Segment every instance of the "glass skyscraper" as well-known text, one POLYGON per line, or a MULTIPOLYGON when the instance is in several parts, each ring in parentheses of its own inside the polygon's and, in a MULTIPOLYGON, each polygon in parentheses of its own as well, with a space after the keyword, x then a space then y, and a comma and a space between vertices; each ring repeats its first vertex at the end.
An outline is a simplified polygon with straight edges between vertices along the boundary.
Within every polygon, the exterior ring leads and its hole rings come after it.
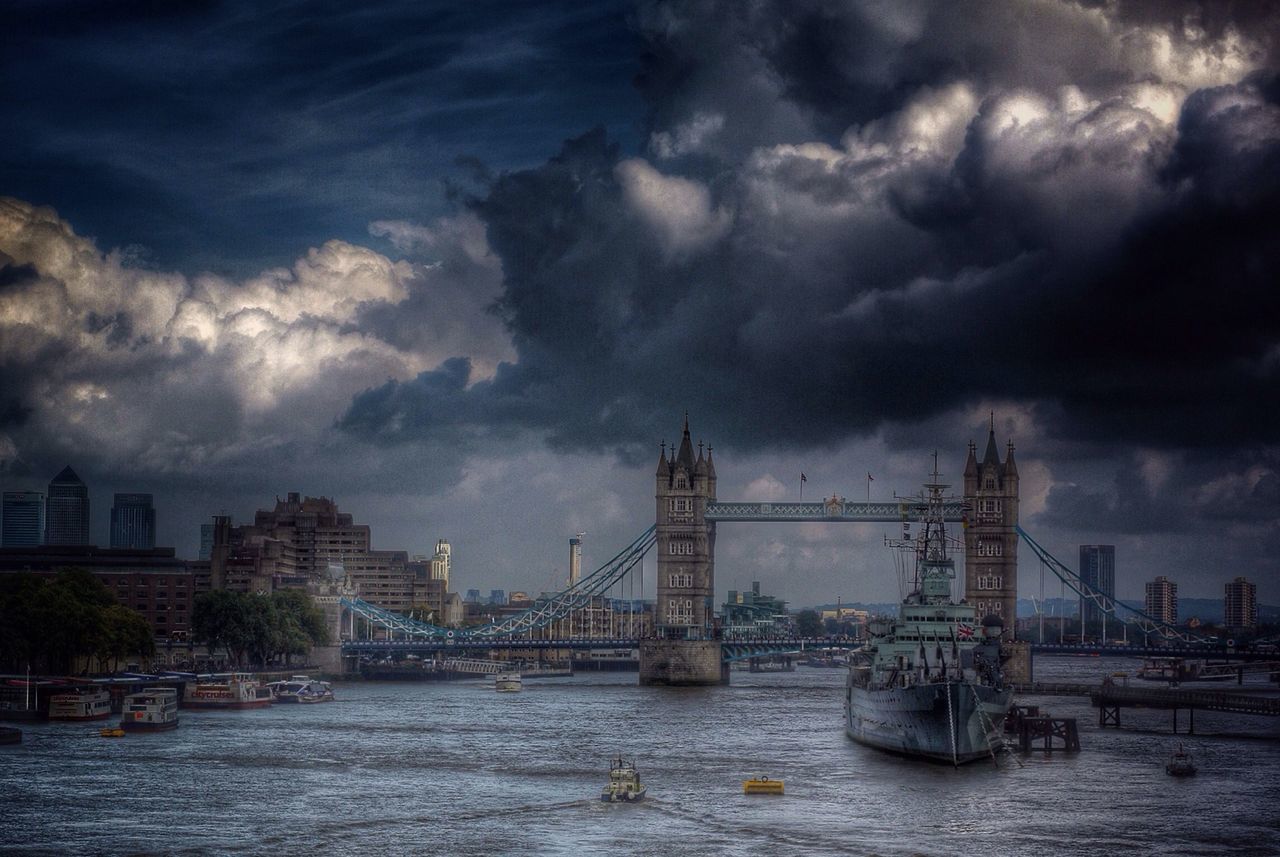
POLYGON ((50 482, 46 499, 45 530, 45 545, 90 545, 90 506, 87 486, 68 465, 50 482))
POLYGON ((45 497, 43 493, 28 491, 4 491, 3 496, 0 524, 3 530, 0 544, 4 547, 24 547, 41 545, 45 531, 45 497))
MULTIPOLYGON (((1079 574, 1081 581, 1094 591, 1103 593, 1109 600, 1114 600, 1115 592, 1115 547, 1111 545, 1080 545, 1079 550, 1079 574)), ((1102 622, 1103 611, 1094 600, 1082 596, 1080 602, 1080 615, 1084 626, 1102 622)))
POLYGON ((152 494, 147 493, 115 493, 111 514, 110 547, 115 548, 150 549, 155 547, 155 513, 152 494))

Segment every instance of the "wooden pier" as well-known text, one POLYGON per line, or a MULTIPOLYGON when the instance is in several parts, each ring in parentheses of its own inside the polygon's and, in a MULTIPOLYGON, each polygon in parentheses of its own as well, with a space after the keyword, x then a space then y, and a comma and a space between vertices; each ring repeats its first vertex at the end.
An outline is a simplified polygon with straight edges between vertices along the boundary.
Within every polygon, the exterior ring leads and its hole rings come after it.
POLYGON ((1018 736, 1019 750, 1024 753, 1038 748, 1050 753, 1056 750, 1068 752, 1078 752, 1080 748, 1076 718, 1054 718, 1047 713, 1041 714, 1037 705, 1013 705, 1007 714, 1004 724, 1004 732, 1018 736))

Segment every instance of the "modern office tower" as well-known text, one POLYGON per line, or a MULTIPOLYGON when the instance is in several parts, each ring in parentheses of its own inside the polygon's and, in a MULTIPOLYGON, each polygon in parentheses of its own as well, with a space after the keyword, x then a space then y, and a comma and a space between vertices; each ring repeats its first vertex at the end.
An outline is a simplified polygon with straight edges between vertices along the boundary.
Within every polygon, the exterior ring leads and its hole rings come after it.
POLYGON ((487 603, 490 605, 501 606, 507 603, 506 591, 502 589, 492 589, 487 603))
POLYGON ((1145 612, 1150 616, 1169 625, 1176 625, 1178 620, 1177 584, 1163 576, 1157 576, 1155 580, 1145 583, 1145 612))
POLYGON ((1008 442, 1005 460, 1001 462, 995 436, 993 419, 982 461, 977 460, 975 443, 970 442, 963 478, 965 502, 971 510, 963 534, 965 542, 965 600, 976 607, 979 617, 995 615, 1002 619, 1005 637, 1012 638, 1016 629, 1018 524, 1019 518, 1019 476, 1012 442, 1008 442))
MULTIPOLYGON (((1114 600, 1115 590, 1115 547, 1111 545, 1080 545, 1079 550, 1079 576, 1082 582, 1095 592, 1100 592, 1110 600, 1114 600)), ((1102 623, 1104 612, 1093 599, 1082 596, 1080 600, 1082 627, 1087 627, 1092 623, 1102 623)))
POLYGON ((214 540, 214 526, 212 523, 200 524, 200 545, 198 558, 201 560, 210 560, 212 556, 212 551, 214 540))
POLYGON ((469 604, 479 604, 481 600, 480 591, 474 588, 467 590, 464 600, 464 603, 469 604))
POLYGON ((68 465, 49 484, 46 500, 45 529, 45 545, 90 545, 90 506, 87 487, 68 465))
POLYGON ((111 513, 110 546, 116 548, 149 549, 155 547, 155 513, 152 494, 147 493, 115 493, 111 513))
POLYGON ((45 496, 42 492, 20 491, 5 491, 3 496, 0 525, 3 531, 0 543, 5 547, 17 547, 36 546, 41 544, 45 533, 45 496))
POLYGON ((1224 625, 1229 628, 1251 628, 1256 625, 1257 617, 1256 586, 1243 577, 1237 577, 1225 585, 1224 615, 1224 625))

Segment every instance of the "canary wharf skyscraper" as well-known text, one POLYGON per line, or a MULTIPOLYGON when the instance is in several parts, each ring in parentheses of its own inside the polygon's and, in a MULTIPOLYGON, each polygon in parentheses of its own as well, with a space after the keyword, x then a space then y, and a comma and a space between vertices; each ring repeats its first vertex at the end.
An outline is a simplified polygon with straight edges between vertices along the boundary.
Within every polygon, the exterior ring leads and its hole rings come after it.
POLYGON ((46 522, 45 543, 51 545, 90 545, 89 529, 90 519, 90 507, 87 486, 68 465, 49 484, 46 502, 46 522))
POLYGON ((155 530, 156 522, 152 495, 148 493, 115 493, 111 515, 110 547, 117 548, 151 549, 155 547, 155 530))

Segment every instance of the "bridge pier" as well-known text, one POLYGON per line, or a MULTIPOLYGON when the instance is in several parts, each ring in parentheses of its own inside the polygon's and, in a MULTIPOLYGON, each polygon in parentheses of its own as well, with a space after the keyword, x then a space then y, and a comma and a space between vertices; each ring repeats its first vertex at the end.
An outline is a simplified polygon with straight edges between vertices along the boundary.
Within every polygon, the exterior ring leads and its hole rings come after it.
POLYGON ((641 686, 692 686, 725 685, 729 684, 729 665, 723 661, 720 642, 712 640, 679 640, 649 639, 641 642, 639 682, 641 686))

